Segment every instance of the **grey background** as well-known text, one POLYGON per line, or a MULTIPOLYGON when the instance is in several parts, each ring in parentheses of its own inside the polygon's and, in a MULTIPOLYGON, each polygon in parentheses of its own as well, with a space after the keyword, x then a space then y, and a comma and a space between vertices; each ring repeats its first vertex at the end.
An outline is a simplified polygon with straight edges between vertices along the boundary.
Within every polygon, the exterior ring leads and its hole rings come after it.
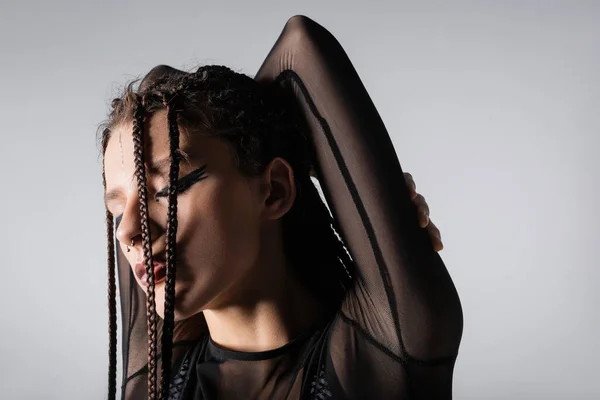
POLYGON ((109 99, 123 83, 161 63, 190 68, 202 63, 220 63, 253 76, 289 17, 305 13, 330 30, 345 47, 386 124, 404 169, 411 172, 431 207, 433 220, 440 226, 446 248, 442 253, 461 296, 466 325, 455 373, 455 399, 600 399, 600 317, 598 312, 600 274, 594 250, 599 241, 600 125, 600 1, 359 2, 311 1, 263 1, 127 1, 2 1, 0 12, 0 169, 2 222, 0 231, 2 324, 0 330, 0 390, 4 399, 101 399, 106 396, 107 336, 105 231, 100 161, 95 142, 96 126, 104 119, 109 99))

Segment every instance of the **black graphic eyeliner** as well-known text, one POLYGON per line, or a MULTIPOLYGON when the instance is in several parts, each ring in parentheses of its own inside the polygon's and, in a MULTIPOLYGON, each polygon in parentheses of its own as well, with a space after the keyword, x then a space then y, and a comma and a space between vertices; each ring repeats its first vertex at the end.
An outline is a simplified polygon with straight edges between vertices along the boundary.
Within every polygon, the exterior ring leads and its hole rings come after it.
MULTIPOLYGON (((206 164, 201 167, 193 171, 187 175, 183 177, 177 181, 177 193, 181 193, 183 192, 193 185, 193 184, 206 178, 206 176, 204 173, 207 165, 206 164)), ((160 197, 168 197, 168 186, 157 192, 154 196, 155 200, 158 201, 160 197)), ((115 227, 118 228, 124 214, 120 214, 119 216, 115 217, 115 227)))
MULTIPOLYGON (((185 191, 195 183, 201 180, 207 178, 204 172, 206 168, 206 164, 201 167, 195 170, 181 178, 177 181, 177 185, 176 192, 181 193, 185 191)), ((157 202, 159 197, 168 197, 168 186, 154 194, 155 199, 157 202)))

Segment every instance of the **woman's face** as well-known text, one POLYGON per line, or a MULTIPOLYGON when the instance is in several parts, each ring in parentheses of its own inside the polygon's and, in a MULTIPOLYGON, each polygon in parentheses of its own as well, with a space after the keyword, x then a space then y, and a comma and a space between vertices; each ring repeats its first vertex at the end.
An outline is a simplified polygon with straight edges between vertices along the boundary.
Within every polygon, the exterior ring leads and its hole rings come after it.
MULTIPOLYGON (((179 172, 180 184, 186 189, 178 194, 177 214, 178 224, 176 238, 176 299, 175 320, 184 319, 202 310, 220 306, 249 275, 259 258, 262 225, 267 215, 265 207, 266 193, 260 176, 250 178, 241 174, 234 163, 233 152, 222 140, 199 135, 188 135, 181 130, 180 147, 189 157, 182 159, 179 172)), ((106 205, 114 216, 123 216, 117 228, 117 240, 134 271, 138 284, 146 291, 144 271, 135 265, 144 261, 141 236, 140 201, 138 194, 131 123, 114 128, 105 153, 106 205), (124 246, 131 246, 132 238, 135 242, 129 253, 124 246)), ((169 161, 160 164, 160 160, 169 159, 169 139, 166 111, 154 113, 148 121, 144 135, 149 225, 154 260, 164 262, 166 253, 167 215, 168 207, 166 193, 168 182, 169 161)), ((163 317, 165 288, 164 271, 159 267, 155 269, 157 278, 155 288, 157 312, 163 317)))

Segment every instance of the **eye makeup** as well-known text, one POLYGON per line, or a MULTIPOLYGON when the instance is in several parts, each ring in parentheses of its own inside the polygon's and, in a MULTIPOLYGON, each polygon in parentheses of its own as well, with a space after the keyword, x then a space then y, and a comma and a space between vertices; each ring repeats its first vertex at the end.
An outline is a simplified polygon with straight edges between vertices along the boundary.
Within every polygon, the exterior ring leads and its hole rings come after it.
MULTIPOLYGON (((206 178, 205 170, 207 165, 203 165, 203 166, 195 170, 181 178, 177 182, 176 192, 179 194, 184 192, 195 183, 206 178)), ((156 193, 154 197, 157 202, 160 197, 168 197, 168 186, 161 190, 156 193)))
MULTIPOLYGON (((181 178, 177 182, 177 186, 176 190, 177 194, 183 193, 188 189, 194 184, 206 178, 205 170, 207 165, 206 164, 201 167, 195 170, 181 178)), ((154 199, 158 202, 161 197, 168 197, 168 186, 159 191, 154 195, 154 199)), ((122 219, 122 214, 115 218, 115 223, 117 229, 122 219)))

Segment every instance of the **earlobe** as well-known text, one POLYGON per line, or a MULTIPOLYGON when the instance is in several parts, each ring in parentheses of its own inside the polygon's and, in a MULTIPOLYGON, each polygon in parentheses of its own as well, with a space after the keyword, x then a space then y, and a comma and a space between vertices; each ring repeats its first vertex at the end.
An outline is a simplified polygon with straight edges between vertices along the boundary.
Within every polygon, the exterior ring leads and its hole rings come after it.
POLYGON ((273 220, 283 217, 289 210, 293 204, 296 196, 296 187, 294 179, 294 173, 290 164, 282 158, 278 157, 270 161, 263 174, 263 179, 265 191, 264 209, 266 218, 273 220))

